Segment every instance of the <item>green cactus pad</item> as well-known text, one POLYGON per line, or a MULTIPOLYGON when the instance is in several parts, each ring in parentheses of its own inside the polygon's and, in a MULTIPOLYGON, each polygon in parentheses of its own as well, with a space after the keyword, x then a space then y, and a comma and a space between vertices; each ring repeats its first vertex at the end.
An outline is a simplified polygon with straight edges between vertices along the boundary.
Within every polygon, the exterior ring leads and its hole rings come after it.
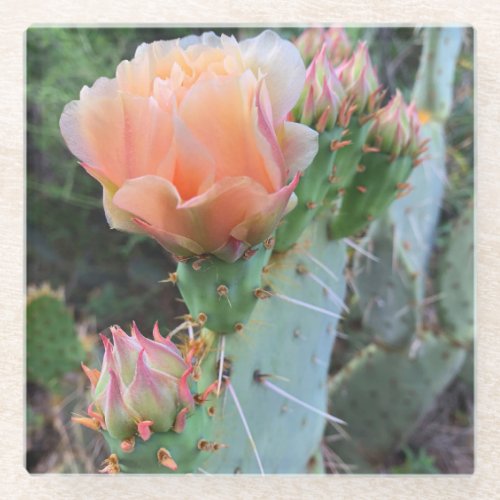
POLYGON ((320 134, 319 139, 319 150, 313 162, 305 171, 295 191, 298 199, 297 205, 285 218, 281 223, 276 233, 276 243, 275 250, 282 252, 288 250, 298 239, 306 227, 322 207, 327 192, 330 187, 329 180, 332 174, 332 169, 338 152, 332 152, 330 146, 332 141, 340 138, 343 129, 337 127, 331 131, 320 134))
MULTIPOLYGON (((412 272, 424 274, 432 252, 436 227, 439 219, 446 181, 446 143, 444 125, 433 122, 429 122, 421 127, 421 138, 430 140, 428 147, 427 158, 423 163, 413 170, 408 180, 410 191, 407 195, 395 201, 390 208, 391 217, 396 227, 395 236, 399 243, 404 246, 406 258, 412 272)), ((424 291, 422 283, 420 291, 420 299, 424 291)))
POLYGON ((245 325, 258 301, 254 291, 262 287, 261 276, 262 270, 268 261, 271 251, 262 244, 256 249, 256 253, 248 258, 243 257, 234 263, 227 263, 213 256, 209 256, 205 259, 192 259, 178 264, 177 271, 177 284, 190 313, 196 321, 201 314, 206 316, 205 326, 212 331, 222 334, 228 334, 239 330, 238 325, 245 325))
POLYGON ((61 378, 68 372, 80 370, 80 363, 84 356, 84 350, 76 334, 75 324, 71 314, 61 298, 51 291, 43 289, 28 300, 26 316, 26 339, 27 373, 28 379, 57 390, 60 386, 61 378))
POLYGON ((391 160, 388 154, 372 152, 364 155, 361 159, 362 170, 356 172, 349 185, 340 198, 338 207, 331 218, 330 234, 333 239, 339 239, 355 233, 361 230, 374 218, 378 217, 390 204, 395 198, 399 190, 398 186, 405 182, 412 170, 412 157, 406 156, 391 160))
POLYGON ((354 272, 360 307, 363 313, 362 320, 364 330, 384 344, 394 347, 403 345, 411 339, 417 330, 417 325, 419 312, 417 308, 416 278, 409 270, 404 258, 404 254, 398 244, 394 245, 394 229, 387 216, 376 221, 371 225, 367 234, 362 243, 363 247, 377 257, 378 261, 374 262, 361 253, 356 254, 354 261, 354 272))
MULTIPOLYGON (((327 403, 326 380, 331 350, 334 343, 337 319, 287 302, 275 296, 259 302, 243 334, 225 336, 225 358, 231 361, 230 380, 247 420, 261 458, 265 473, 305 473, 316 455, 326 420, 277 394, 254 380, 253 375, 256 370, 283 378, 268 378, 271 382, 312 406, 324 411, 327 403)), ((343 243, 326 241, 326 222, 323 218, 322 222, 308 228, 294 250, 287 253, 274 255, 269 264, 269 274, 264 278, 274 291, 338 313, 340 308, 331 301, 321 286, 308 275, 297 272, 297 266, 303 266, 316 275, 342 299, 345 287, 342 271, 345 264, 345 248, 343 243), (318 259, 339 276, 337 282, 308 258, 305 252, 310 252, 318 259)), ((259 473, 258 464, 231 395, 226 387, 217 402, 214 420, 214 440, 226 443, 229 447, 213 454, 206 465, 206 471, 218 473, 259 473)), ((217 354, 215 345, 203 364, 202 385, 212 382, 217 376, 217 354)))
POLYGON ((470 206, 456 222, 451 234, 448 246, 439 263, 439 289, 443 296, 439 303, 439 309, 446 333, 454 340, 468 345, 473 341, 474 324, 474 251, 473 228, 473 210, 470 206))
POLYGON ((335 451, 343 461, 359 467, 352 472, 374 472, 367 464, 378 466, 389 453, 393 451, 407 439, 418 423, 420 418, 430 409, 436 397, 440 394, 459 372, 466 355, 465 349, 454 346, 444 337, 436 337, 431 334, 425 334, 413 359, 409 358, 408 349, 388 351, 372 344, 365 348, 332 379, 330 385, 330 409, 334 414, 347 421, 349 425, 347 430, 352 439, 336 442, 335 451))
POLYGON ((210 420, 205 407, 199 405, 187 420, 185 430, 179 434, 172 431, 152 434, 146 442, 136 436, 134 449, 130 452, 124 452, 120 446, 120 440, 113 438, 107 431, 101 431, 112 453, 117 455, 120 471, 124 473, 143 473, 152 474, 157 473, 170 474, 175 472, 160 464, 157 455, 158 451, 162 448, 166 449, 178 465, 175 473, 196 473, 209 456, 210 452, 203 451, 198 448, 198 443, 202 440, 210 441, 210 435, 211 429, 210 420))

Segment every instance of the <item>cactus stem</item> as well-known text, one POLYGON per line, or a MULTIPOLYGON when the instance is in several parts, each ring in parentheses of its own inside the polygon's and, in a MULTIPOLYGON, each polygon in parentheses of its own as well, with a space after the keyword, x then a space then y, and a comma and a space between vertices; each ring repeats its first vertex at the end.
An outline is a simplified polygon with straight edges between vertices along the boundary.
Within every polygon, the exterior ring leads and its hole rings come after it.
POLYGON ((338 277, 323 263, 315 257, 311 253, 306 251, 305 254, 309 259, 324 271, 333 279, 338 282, 338 277))
POLYGON ((302 307, 333 317, 339 319, 342 317, 339 315, 323 308, 301 301, 279 293, 275 293, 274 296, 280 299, 302 307))
POLYGON ((346 305, 333 291, 328 285, 317 276, 313 273, 307 270, 304 274, 311 278, 315 282, 323 288, 327 295, 332 301, 338 305, 348 313, 349 313, 349 309, 346 305))
POLYGON ((218 371, 217 392, 217 398, 218 396, 219 398, 222 381, 224 363, 225 347, 225 337, 226 336, 222 335, 219 340, 219 367, 218 371))
POLYGON ((347 238, 344 238, 344 242, 349 246, 359 253, 363 255, 369 259, 375 262, 379 262, 379 259, 375 256, 351 240, 347 238))
POLYGON ((347 425, 347 423, 341 419, 340 419, 318 409, 302 401, 279 387, 267 380, 264 375, 257 374, 256 378, 262 385, 271 390, 291 401, 303 407, 308 410, 321 416, 325 418, 330 422, 345 425, 347 425))
POLYGON ((255 442, 253 438, 245 416, 241 407, 235 391, 231 383, 230 382, 229 378, 226 378, 226 386, 235 404, 249 440, 259 467, 260 472, 262 476, 265 476, 262 464, 255 442))

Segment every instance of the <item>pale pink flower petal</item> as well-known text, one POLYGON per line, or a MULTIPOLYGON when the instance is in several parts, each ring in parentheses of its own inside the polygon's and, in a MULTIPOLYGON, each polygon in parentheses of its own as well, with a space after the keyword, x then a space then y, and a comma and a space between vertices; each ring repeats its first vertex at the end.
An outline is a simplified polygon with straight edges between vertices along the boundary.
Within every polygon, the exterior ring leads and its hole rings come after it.
POLYGON ((280 134, 280 145, 286 164, 290 171, 290 175, 294 175, 298 172, 305 170, 312 162, 318 151, 318 133, 305 125, 293 122, 284 122, 282 130, 280 134))
POLYGON ((264 75, 273 107, 273 119, 275 124, 279 123, 293 107, 298 99, 302 90, 305 78, 305 68, 304 63, 298 51, 292 43, 279 37, 275 32, 267 30, 254 38, 242 41, 240 45, 245 65, 251 69, 257 77, 260 74, 264 75))

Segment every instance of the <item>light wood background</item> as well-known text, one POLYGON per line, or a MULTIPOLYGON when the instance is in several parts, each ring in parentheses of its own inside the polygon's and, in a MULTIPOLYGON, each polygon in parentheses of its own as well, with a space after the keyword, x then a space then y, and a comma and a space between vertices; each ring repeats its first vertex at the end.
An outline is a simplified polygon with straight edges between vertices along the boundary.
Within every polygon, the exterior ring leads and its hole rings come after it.
POLYGON ((175 499, 219 498, 320 499, 410 498, 415 499, 500 498, 500 342, 500 295, 499 291, 500 251, 500 167, 498 157, 500 153, 500 1, 492 0, 431 1, 427 0, 373 1, 291 0, 208 0, 160 0, 139 2, 132 0, 82 0, 75 2, 60 0, 2 0, 0 7, 0 82, 0 164, 0 277, 0 498, 17 499, 89 498, 94 499, 164 498, 175 499), (24 468, 24 307, 25 211, 24 140, 24 31, 32 25, 156 24, 258 24, 263 26, 282 24, 304 25, 317 22, 344 25, 400 24, 471 25, 476 29, 476 120, 477 216, 476 220, 477 264, 477 351, 476 470, 473 476, 408 477, 278 476, 264 478, 252 476, 184 476, 180 477, 75 475, 29 475, 24 468))

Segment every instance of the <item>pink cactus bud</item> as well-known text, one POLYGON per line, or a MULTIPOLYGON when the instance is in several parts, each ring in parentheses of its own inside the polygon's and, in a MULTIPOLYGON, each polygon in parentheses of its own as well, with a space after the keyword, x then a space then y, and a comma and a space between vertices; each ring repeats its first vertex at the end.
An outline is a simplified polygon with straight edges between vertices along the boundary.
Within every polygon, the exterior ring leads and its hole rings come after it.
POLYGON ((419 122, 414 105, 407 106, 400 91, 398 89, 396 93, 388 103, 388 104, 376 112, 372 126, 369 133, 368 140, 369 144, 376 144, 380 150, 396 157, 402 154, 408 154, 413 157, 418 156, 419 132, 419 122))
POLYGON ((322 132, 327 128, 331 128, 336 124, 342 100, 344 99, 345 93, 341 83, 327 55, 327 46, 325 42, 320 50, 315 56, 306 72, 306 83, 300 99, 293 111, 296 120, 300 122, 314 127, 318 132, 322 132))
POLYGON ((136 410, 143 420, 153 421, 152 430, 156 432, 164 432, 171 428, 175 420, 179 400, 177 394, 177 388, 178 380, 167 373, 163 373, 150 367, 145 358, 145 352, 143 349, 140 353, 137 361, 134 379, 128 387, 125 396, 125 400, 128 405, 136 410))
POLYGON ((113 343, 103 335, 101 335, 105 350, 102 371, 92 370, 83 365, 83 369, 88 376, 94 389, 94 399, 87 411, 89 417, 75 417, 75 422, 94 429, 101 428, 107 430, 111 436, 122 441, 123 446, 131 450, 134 436, 138 435, 144 440, 148 440, 152 432, 183 431, 188 414, 194 407, 194 399, 189 384, 194 368, 186 362, 178 349, 172 341, 162 337, 157 323, 153 333, 155 340, 148 339, 142 335, 134 322, 131 336, 127 335, 119 326, 111 327, 113 343))
POLYGON ((340 79, 348 95, 353 97, 358 109, 359 113, 363 112, 368 102, 370 94, 376 91, 380 85, 374 68, 371 62, 366 42, 360 42, 352 56, 340 64, 336 69, 338 78, 340 79))
POLYGON ((293 194, 293 179, 311 163, 318 150, 317 132, 303 125, 289 122, 286 118, 300 96, 305 80, 305 66, 296 47, 268 29, 256 37, 239 43, 232 37, 207 33, 199 37, 142 44, 131 61, 122 61, 117 68, 115 79, 100 78, 92 86, 81 89, 80 99, 67 104, 60 119, 60 129, 67 146, 80 161, 84 169, 102 185, 104 209, 110 226, 120 230, 149 235, 174 255, 185 257, 209 253, 229 262, 239 260, 247 249, 262 242, 274 231, 285 214, 293 194), (182 65, 171 62, 183 61, 182 65))
POLYGON ((295 44, 306 64, 311 62, 320 50, 323 45, 326 45, 327 57, 335 65, 350 55, 351 51, 351 44, 347 35, 343 28, 336 27, 332 27, 327 29, 321 28, 310 28, 303 31, 299 37, 295 40, 295 44))
POLYGON ((330 27, 324 34, 324 38, 327 45, 327 55, 332 64, 335 65, 339 63, 350 55, 352 48, 348 36, 343 28, 335 27, 330 27))
POLYGON ((294 42, 306 64, 310 63, 323 45, 325 41, 325 32, 324 28, 308 28, 302 32, 298 38, 294 42))

